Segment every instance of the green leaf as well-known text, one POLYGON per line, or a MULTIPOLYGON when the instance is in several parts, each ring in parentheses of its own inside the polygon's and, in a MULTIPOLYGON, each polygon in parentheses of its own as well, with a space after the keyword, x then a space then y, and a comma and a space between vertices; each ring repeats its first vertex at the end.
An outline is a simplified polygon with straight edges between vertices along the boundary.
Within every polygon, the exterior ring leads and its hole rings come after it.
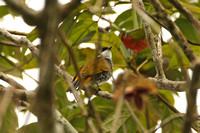
MULTIPOLYGON (((183 121, 180 119, 176 119, 174 120, 173 120, 168 123, 164 126, 162 128, 162 132, 167 133, 173 133, 171 132, 176 133, 180 133, 180 132, 182 129, 183 121)), ((169 108, 165 108, 164 112, 163 113, 163 118, 162 119, 164 120, 171 116, 173 114, 174 114, 169 108)))
MULTIPOLYGON (((179 47, 177 43, 173 42, 175 43, 169 44, 171 45, 166 45, 162 46, 163 53, 163 57, 170 59, 169 65, 168 67, 169 69, 173 69, 180 68, 180 63, 182 63, 182 65, 186 67, 190 67, 190 65, 191 65, 189 61, 183 52, 179 47), (176 47, 180 52, 180 55, 179 55, 181 59, 180 61, 177 57, 177 53, 175 53, 175 51, 176 50, 172 49, 176 47)), ((197 46, 196 52, 199 52, 200 49, 197 46)))
POLYGON ((74 103, 70 104, 66 106, 63 107, 60 111, 65 118, 70 121, 72 121, 78 117, 81 117, 82 112, 80 108, 79 108, 77 103, 74 103))
POLYGON ((160 95, 166 99, 169 103, 169 104, 174 105, 174 102, 175 104, 174 98, 171 91, 163 90, 159 90, 160 95))
MULTIPOLYGON (((164 119, 170 115, 172 115, 167 113, 167 114, 162 113, 167 109, 169 109, 169 107, 156 96, 154 95, 150 95, 148 101, 152 101, 150 102, 149 103, 150 107, 151 105, 150 112, 151 110, 153 111, 153 115, 156 115, 155 119, 156 117, 157 121, 159 119, 157 118, 164 119)), ((168 103, 169 104, 173 106, 174 104, 174 98, 172 94, 173 94, 173 92, 165 90, 158 90, 159 93, 168 103)))
POLYGON ((136 30, 128 31, 127 30, 128 35, 129 35, 134 39, 144 39, 145 37, 145 33, 144 29, 134 29, 136 30))
POLYGON ((86 20, 81 20, 77 23, 76 24, 73 29, 69 37, 69 41, 73 44, 77 43, 78 42, 83 38, 91 32, 94 31, 98 30, 97 29, 97 23, 95 22, 91 19, 84 19, 86 20))
POLYGON ((121 29, 124 28, 127 30, 129 30, 133 29, 133 22, 132 11, 133 13, 132 9, 129 9, 127 10, 122 13, 115 19, 114 24, 120 27, 121 29))
POLYGON ((36 39, 38 38, 38 33, 37 28, 34 28, 27 36, 28 39, 32 42, 36 39))
POLYGON ((79 53, 81 54, 77 57, 80 58, 81 58, 81 55, 83 57, 84 55, 84 59, 81 61, 88 61, 92 59, 96 56, 96 50, 95 49, 87 48, 83 48, 79 49, 81 51, 79 53))
MULTIPOLYGON (((180 68, 180 59, 179 61, 176 55, 173 55, 170 61, 169 68, 180 68)), ((183 66, 188 67, 192 66, 191 65, 188 59, 184 56, 182 56, 183 58, 182 57, 182 62, 181 62, 183 66)))
POLYGON ((87 35, 77 42, 73 44, 72 43, 72 47, 80 44, 84 42, 86 42, 90 41, 92 37, 93 37, 96 32, 97 31, 91 31, 91 32, 87 34, 87 35))
POLYGON ((200 46, 197 46, 191 45, 192 49, 197 56, 200 56, 200 46))
POLYGON ((124 128, 125 128, 127 132, 128 133, 138 133, 136 132, 137 130, 137 125, 133 119, 132 117, 131 117, 127 119, 124 125, 124 127, 122 126, 118 131, 118 133, 124 133, 123 127, 124 128))
POLYGON ((98 97, 94 97, 96 98, 92 99, 92 101, 95 106, 96 111, 99 113, 103 121, 110 113, 111 111, 112 113, 115 109, 115 103, 114 105, 113 101, 108 100, 98 97))
POLYGON ((122 42, 121 41, 121 46, 120 47, 123 54, 125 58, 129 58, 133 53, 129 51, 131 50, 127 49, 126 48, 122 42))
POLYGON ((37 133, 38 131, 38 127, 39 127, 38 123, 33 123, 29 124, 20 128, 18 131, 18 133, 37 133))
POLYGON ((182 77, 182 73, 177 69, 172 69, 174 68, 170 69, 167 69, 165 72, 167 79, 177 81, 182 81, 183 80, 182 77))
POLYGON ((110 93, 114 92, 112 90, 112 89, 111 85, 108 83, 104 83, 104 84, 100 86, 100 87, 102 91, 106 91, 110 93))
MULTIPOLYGON (((121 44, 121 41, 119 37, 113 32, 105 33, 100 33, 101 35, 101 38, 99 38, 99 34, 98 36, 99 32, 96 33, 98 34, 95 34, 93 38, 88 42, 95 43, 97 41, 101 41, 103 47, 104 46, 112 46, 110 45, 114 46, 118 46, 118 48, 121 44)), ((112 50, 113 52, 113 49, 112 50)))
POLYGON ((194 28, 190 22, 188 22, 188 20, 184 18, 180 18, 175 21, 175 22, 182 32, 187 39, 194 42, 199 42, 200 44, 200 35, 198 31, 194 28))
POLYGON ((173 7, 169 2, 168 0, 160 0, 160 1, 165 8, 170 9, 173 7))
POLYGON ((54 86, 57 99, 56 97, 56 108, 57 106, 58 110, 62 110, 62 108, 68 106, 72 104, 68 101, 68 100, 66 96, 66 92, 65 92, 68 87, 65 80, 63 78, 59 78, 55 81, 57 82, 54 82, 54 86))
POLYGON ((2 50, 6 57, 10 56, 11 57, 19 61, 23 61, 23 56, 24 56, 21 51, 21 48, 20 47, 16 47, 4 45, 0 45, 1 48, 2 46, 2 50))
MULTIPOLYGON (((132 119, 129 112, 127 111, 129 110, 124 109, 123 111, 122 109, 122 114, 117 123, 116 128, 117 132, 119 130, 121 133, 123 124, 127 127, 130 127, 128 126, 132 125, 133 133, 134 133, 137 128, 137 126, 135 122, 129 119, 132 119)), ((112 129, 112 125, 114 118, 115 120, 114 112, 110 112, 110 115, 103 121, 102 126, 103 130, 106 132, 110 132, 112 129)))
POLYGON ((78 132, 83 133, 85 130, 86 121, 85 117, 80 117, 76 118, 70 121, 70 122, 72 125, 78 132))
POLYGON ((64 31, 65 34, 68 38, 71 33, 72 29, 73 29, 75 24, 76 24, 77 19, 80 14, 79 12, 75 12, 71 14, 66 18, 65 18, 63 22, 59 28, 60 29, 63 31, 64 31))
POLYGON ((16 69, 14 69, 14 62, 13 62, 4 56, 0 56, 0 71, 2 72, 6 72, 4 73, 8 74, 22 78, 22 72, 20 70, 16 69))
POLYGON ((9 10, 7 6, 5 5, 1 6, 0 7, 0 18, 1 18, 9 13, 9 10))
POLYGON ((90 11, 96 14, 100 15, 103 14, 101 15, 109 14, 113 14, 116 12, 111 8, 113 7, 108 6, 104 6, 104 8, 103 8, 100 6, 91 6, 90 11))
MULTIPOLYGON (((22 66, 22 69, 31 69, 39 67, 38 66, 38 59, 37 58, 33 58, 33 59, 22 66)), ((24 57, 25 62, 26 61, 30 59, 31 57, 32 59, 32 54, 31 53, 29 54, 25 56, 24 57)))
POLYGON ((200 7, 190 4, 186 3, 181 1, 181 3, 182 5, 190 10, 195 13, 200 14, 200 7))
POLYGON ((13 133, 15 132, 17 127, 18 127, 18 119, 16 114, 15 111, 13 103, 10 103, 7 109, 3 118, 3 122, 0 129, 0 133, 13 133))

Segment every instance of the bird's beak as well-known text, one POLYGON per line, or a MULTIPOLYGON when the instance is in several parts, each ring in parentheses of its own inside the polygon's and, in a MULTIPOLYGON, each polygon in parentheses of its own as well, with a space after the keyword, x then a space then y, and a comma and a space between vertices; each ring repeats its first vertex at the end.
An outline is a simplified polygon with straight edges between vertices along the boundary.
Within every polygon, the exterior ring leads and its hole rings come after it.
POLYGON ((111 50, 112 46, 111 46, 107 49, 111 50))

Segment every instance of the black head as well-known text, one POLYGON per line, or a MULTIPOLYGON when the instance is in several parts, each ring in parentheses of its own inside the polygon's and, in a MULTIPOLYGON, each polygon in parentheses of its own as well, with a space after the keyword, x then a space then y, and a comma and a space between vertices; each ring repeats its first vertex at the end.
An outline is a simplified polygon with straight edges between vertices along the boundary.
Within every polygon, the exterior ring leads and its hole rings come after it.
POLYGON ((101 51, 102 52, 106 50, 111 50, 112 46, 108 47, 103 47, 101 51))

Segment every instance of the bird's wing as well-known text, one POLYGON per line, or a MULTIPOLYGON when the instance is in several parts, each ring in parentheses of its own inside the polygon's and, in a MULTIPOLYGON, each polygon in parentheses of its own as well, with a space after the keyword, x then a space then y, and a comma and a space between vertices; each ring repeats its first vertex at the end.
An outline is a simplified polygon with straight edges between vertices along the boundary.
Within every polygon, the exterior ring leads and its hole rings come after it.
POLYGON ((83 65, 82 70, 81 68, 80 73, 83 78, 94 75, 98 73, 100 73, 104 71, 109 71, 111 69, 111 65, 110 64, 106 59, 101 57, 98 57, 90 61, 83 65))

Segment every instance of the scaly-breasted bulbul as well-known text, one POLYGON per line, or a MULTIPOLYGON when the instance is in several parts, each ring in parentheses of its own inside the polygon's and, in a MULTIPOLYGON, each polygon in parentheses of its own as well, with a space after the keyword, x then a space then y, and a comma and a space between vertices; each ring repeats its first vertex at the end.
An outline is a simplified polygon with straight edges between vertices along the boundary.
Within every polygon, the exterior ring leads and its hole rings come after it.
MULTIPOLYGON (((80 69, 80 71, 79 75, 75 74, 77 75, 73 78, 73 82, 72 80, 75 89, 78 89, 82 87, 97 86, 100 91, 99 85, 103 84, 107 81, 109 80, 112 75, 113 69, 112 59, 112 55, 111 50, 112 46, 109 47, 103 47, 100 54, 95 58, 84 64, 80 69)), ((71 90, 69 87, 66 92, 71 91, 71 90)))

